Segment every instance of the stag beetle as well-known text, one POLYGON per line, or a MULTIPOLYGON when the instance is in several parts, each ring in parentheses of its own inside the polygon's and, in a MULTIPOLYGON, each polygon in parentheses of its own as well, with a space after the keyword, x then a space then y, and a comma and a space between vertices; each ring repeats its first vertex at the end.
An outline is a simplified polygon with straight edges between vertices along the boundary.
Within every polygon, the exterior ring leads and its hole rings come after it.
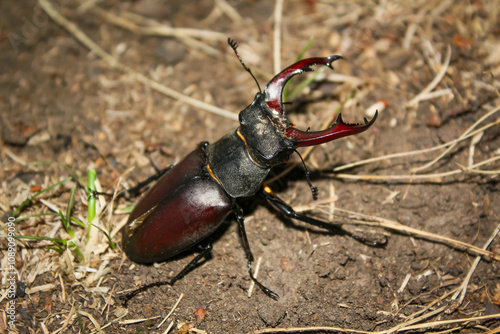
MULTIPOLYGON (((276 75, 266 86, 263 93, 259 90, 253 102, 239 113, 239 127, 212 144, 203 142, 180 162, 169 169, 135 206, 122 233, 123 248, 130 260, 140 263, 151 263, 166 260, 196 245, 203 245, 202 251, 177 275, 168 281, 158 282, 144 286, 124 296, 125 302, 138 293, 152 286, 171 285, 192 269, 211 251, 212 247, 206 240, 221 224, 231 212, 235 214, 248 263, 248 271, 251 278, 266 295, 276 300, 279 296, 256 280, 252 272, 253 255, 250 250, 244 226, 243 210, 236 204, 235 199, 259 195, 286 216, 341 234, 346 234, 360 241, 377 247, 381 242, 371 242, 350 233, 338 226, 333 226, 323 221, 297 213, 263 184, 272 166, 285 162, 300 147, 318 145, 342 137, 366 131, 375 121, 378 113, 368 122, 365 118, 363 125, 352 125, 344 123, 340 114, 334 126, 322 131, 300 131, 289 122, 283 108, 282 94, 285 83, 295 75, 312 70, 311 65, 324 65, 333 69, 332 64, 342 56, 306 58, 297 62, 276 75)), ((246 71, 257 81, 249 69, 242 61, 237 51, 237 44, 229 38, 228 42, 246 71)), ((313 197, 317 198, 316 188, 311 185, 306 167, 307 181, 313 193, 313 197)))

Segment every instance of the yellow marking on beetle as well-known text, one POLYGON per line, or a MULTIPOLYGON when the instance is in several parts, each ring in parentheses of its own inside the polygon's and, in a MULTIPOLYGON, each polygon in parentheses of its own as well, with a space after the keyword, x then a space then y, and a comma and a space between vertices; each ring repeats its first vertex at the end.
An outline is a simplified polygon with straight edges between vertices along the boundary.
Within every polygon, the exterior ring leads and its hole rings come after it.
POLYGON ((212 170, 210 166, 207 161, 207 169, 209 172, 212 178, 222 187, 222 185, 218 178, 215 175, 212 170))
POLYGON ((263 190, 267 193, 273 195, 274 193, 270 187, 264 184, 263 185, 263 190))
POLYGON ((246 140, 240 132, 238 129, 236 132, 237 134, 244 143, 248 153, 252 161, 256 164, 261 167, 267 167, 257 162, 250 151, 248 144, 246 140))
POLYGON ((132 221, 130 224, 126 225, 125 229, 126 233, 129 238, 132 237, 135 232, 143 223, 154 211, 157 207, 159 205, 156 205, 150 209, 132 221))

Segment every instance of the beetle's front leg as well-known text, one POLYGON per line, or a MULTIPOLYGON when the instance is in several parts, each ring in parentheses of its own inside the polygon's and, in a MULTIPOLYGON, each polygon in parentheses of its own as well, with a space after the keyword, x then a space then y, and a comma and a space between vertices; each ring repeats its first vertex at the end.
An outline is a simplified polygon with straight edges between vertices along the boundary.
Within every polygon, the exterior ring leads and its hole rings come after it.
POLYGON ((376 241, 367 239, 351 233, 347 231, 340 226, 331 224, 321 220, 315 218, 300 214, 295 212, 291 206, 282 200, 273 193, 270 188, 264 185, 261 189, 261 194, 271 205, 277 209, 287 217, 295 219, 309 224, 315 226, 325 229, 333 233, 340 235, 347 235, 360 242, 369 246, 376 247, 380 247, 385 246, 387 242, 387 238, 384 237, 384 241, 376 241))
POLYGON ((236 212, 236 219, 238 223, 240 235, 242 242, 243 247, 245 251, 248 262, 248 270, 250 277, 255 284, 268 296, 275 300, 279 298, 278 294, 272 291, 260 283, 254 276, 252 272, 252 264, 254 260, 254 257, 250 249, 248 240, 245 229, 244 222, 244 218, 243 211, 240 207, 236 205, 235 214, 236 212))

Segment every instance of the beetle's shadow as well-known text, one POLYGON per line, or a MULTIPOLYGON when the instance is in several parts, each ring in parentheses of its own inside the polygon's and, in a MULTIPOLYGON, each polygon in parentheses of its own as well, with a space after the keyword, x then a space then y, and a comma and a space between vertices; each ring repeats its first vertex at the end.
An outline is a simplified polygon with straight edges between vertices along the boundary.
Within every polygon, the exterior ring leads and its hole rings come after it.
MULTIPOLYGON (((228 230, 235 220, 235 216, 231 213, 225 220, 215 231, 215 232, 205 239, 200 242, 165 260, 158 263, 164 263, 173 262, 191 257, 200 253, 203 251, 203 245, 212 244, 216 243, 228 230)), ((204 257, 206 258, 202 260, 194 267, 191 269, 193 270, 201 266, 206 262, 211 260, 213 256, 211 251, 204 257)))
MULTIPOLYGON (((278 209, 274 207, 265 199, 261 196, 256 195, 250 198, 241 199, 237 200, 238 205, 240 205, 244 211, 246 217, 251 214, 259 207, 266 207, 270 215, 279 219, 287 227, 303 231, 307 231, 314 234, 327 235, 336 235, 337 233, 326 230, 322 230, 307 223, 298 224, 293 218, 288 217, 278 209)), ((264 184, 269 185, 273 192, 278 194, 286 190, 291 184, 298 183, 304 187, 304 198, 306 195, 311 202, 313 200, 312 193, 307 182, 306 173, 301 165, 299 165, 286 173, 286 175, 270 183, 264 182, 264 184)), ((290 166, 290 164, 283 164, 272 168, 269 178, 267 179, 271 179, 287 170, 290 166)), ((325 178, 325 171, 318 170, 316 171, 311 171, 309 176, 313 186, 316 180, 317 181, 325 178)))

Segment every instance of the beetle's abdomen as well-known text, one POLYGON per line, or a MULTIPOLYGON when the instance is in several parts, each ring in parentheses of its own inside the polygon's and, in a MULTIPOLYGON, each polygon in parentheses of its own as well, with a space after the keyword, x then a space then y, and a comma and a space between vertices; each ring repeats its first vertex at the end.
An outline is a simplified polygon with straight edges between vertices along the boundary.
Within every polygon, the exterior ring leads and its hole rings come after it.
POLYGON ((238 136, 237 131, 233 131, 207 147, 208 163, 214 175, 228 194, 233 198, 253 196, 259 189, 262 183, 269 173, 270 167, 260 165, 252 159, 243 138, 238 136))
POLYGON ((130 237, 124 231, 123 240, 123 246, 129 258, 135 262, 144 263, 158 262, 169 258, 190 247, 195 245, 213 233, 226 218, 232 207, 232 201, 214 180, 202 178, 197 178, 178 188, 175 192, 171 193, 150 213, 145 218, 145 222, 138 227, 130 237))

